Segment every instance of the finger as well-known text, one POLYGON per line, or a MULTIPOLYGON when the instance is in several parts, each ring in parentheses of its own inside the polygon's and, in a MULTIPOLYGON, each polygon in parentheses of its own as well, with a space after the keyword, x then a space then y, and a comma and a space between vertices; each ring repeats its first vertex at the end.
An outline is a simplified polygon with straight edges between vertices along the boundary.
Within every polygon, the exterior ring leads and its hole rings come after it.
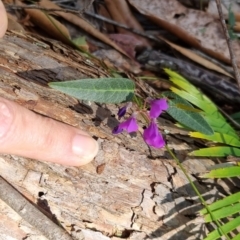
POLYGON ((19 155, 25 157, 72 166, 77 166, 85 164, 91 161, 96 155, 98 151, 98 143, 85 132, 67 125, 36 114, 20 106, 15 103, 2 98, 0 98, 0 152, 5 153, 19 155))
POLYGON ((3 37, 7 29, 7 24, 8 24, 6 11, 1 0, 0 1, 0 38, 3 37))

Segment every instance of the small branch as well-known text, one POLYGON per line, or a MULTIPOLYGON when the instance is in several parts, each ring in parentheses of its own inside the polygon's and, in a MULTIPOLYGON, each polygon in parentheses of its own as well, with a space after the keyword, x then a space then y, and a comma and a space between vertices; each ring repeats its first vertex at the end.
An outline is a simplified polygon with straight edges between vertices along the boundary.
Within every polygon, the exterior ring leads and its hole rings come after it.
POLYGON ((72 240, 71 236, 65 231, 54 223, 26 199, 14 188, 4 179, 0 176, 0 198, 14 210, 26 221, 31 224, 31 225, 37 229, 45 236, 50 240, 72 240))
POLYGON ((230 55, 231 62, 234 72, 235 77, 240 91, 240 76, 237 65, 236 60, 236 58, 233 49, 233 41, 230 39, 228 31, 223 14, 221 5, 221 1, 219 0, 215 0, 217 5, 220 21, 223 29, 228 46, 230 55))
POLYGON ((83 13, 89 16, 97 19, 103 21, 121 28, 125 29, 134 33, 138 35, 157 42, 163 42, 159 40, 159 39, 152 35, 149 35, 143 32, 129 27, 123 24, 121 24, 115 21, 104 17, 100 15, 91 13, 86 11, 80 11, 69 9, 62 9, 48 8, 40 7, 35 5, 27 6, 18 6, 9 4, 5 6, 7 7, 6 8, 17 10, 28 9, 36 9, 49 12, 57 12, 57 11, 82 15, 83 13))

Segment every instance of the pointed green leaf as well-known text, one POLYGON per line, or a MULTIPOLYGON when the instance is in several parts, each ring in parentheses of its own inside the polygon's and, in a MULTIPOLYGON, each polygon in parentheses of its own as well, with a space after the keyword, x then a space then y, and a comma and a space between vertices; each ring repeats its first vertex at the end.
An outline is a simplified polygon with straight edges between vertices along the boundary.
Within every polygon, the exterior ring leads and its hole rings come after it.
POLYGON ((192 112, 200 113, 203 112, 199 109, 197 109, 191 106, 192 107, 188 106, 187 106, 183 104, 178 103, 180 104, 176 104, 176 108, 177 106, 178 108, 192 112))
POLYGON ((235 21, 235 17, 233 12, 229 7, 228 19, 228 23, 230 28, 233 28, 236 22, 235 21))
MULTIPOLYGON (((237 193, 230 195, 209 205, 208 204, 208 208, 212 211, 228 206, 233 204, 234 203, 235 203, 239 202, 240 196, 240 192, 237 192, 237 193)), ((208 212, 206 208, 205 208, 200 211, 201 216, 202 215, 207 214, 208 212)))
POLYGON ((205 148, 193 151, 190 153, 189 154, 190 156, 207 157, 225 157, 230 155, 232 156, 236 156, 236 157, 240 156, 240 148, 228 147, 221 146, 219 147, 213 147, 205 148))
POLYGON ((213 130, 211 128, 201 115, 195 112, 191 111, 187 111, 177 107, 179 103, 180 104, 184 104, 188 107, 193 108, 193 106, 188 102, 177 95, 173 93, 169 92, 166 92, 162 95, 168 98, 169 107, 167 111, 167 113, 173 117, 176 120, 187 127, 196 131, 198 131, 204 134, 209 135, 213 134, 213 130))
POLYGON ((240 238, 240 233, 231 238, 231 240, 239 240, 240 238))
MULTIPOLYGON (((222 224, 222 228, 225 233, 229 233, 231 231, 235 229, 239 226, 240 220, 240 216, 236 218, 223 225, 222 224)), ((203 239, 206 240, 211 240, 220 239, 220 238, 222 235, 221 236, 220 231, 219 229, 215 229, 215 230, 209 233, 208 234, 206 238, 203 239)), ((240 238, 236 238, 236 240, 238 239, 240 238)))
MULTIPOLYGON (((240 210, 240 203, 236 203, 236 204, 222 208, 217 210, 213 212, 215 219, 219 219, 227 217, 239 212, 240 210)), ((212 222, 213 220, 210 214, 206 214, 204 217, 205 222, 212 222)))
POLYGON ((214 169, 209 172, 202 175, 200 176, 203 178, 228 178, 233 177, 240 176, 240 166, 233 166, 229 167, 216 169, 214 169))
POLYGON ((186 100, 203 110, 206 114, 204 115, 202 114, 204 118, 214 130, 219 132, 226 133, 230 135, 237 136, 235 130, 228 124, 226 120, 219 111, 217 107, 211 100, 184 78, 180 75, 168 69, 164 69, 169 76, 171 81, 180 88, 181 89, 179 89, 172 87, 171 90, 186 100), (220 125, 222 131, 219 131, 220 129, 218 128, 213 128, 220 125), (182 89, 184 90, 179 90, 182 89))
POLYGON ((213 114, 214 116, 217 111, 216 107, 210 105, 202 99, 199 98, 196 94, 192 94, 187 92, 184 90, 180 90, 174 87, 169 88, 175 93, 181 97, 185 99, 201 109, 208 114, 213 114))
POLYGON ((238 134, 236 132, 226 121, 226 118, 225 120, 219 112, 219 116, 214 115, 216 116, 208 115, 204 116, 205 119, 215 132, 224 133, 232 136, 236 138, 238 138, 238 134))
POLYGON ((80 47, 88 48, 88 45, 86 41, 86 37, 85 36, 81 36, 81 37, 76 38, 72 40, 74 43, 80 47))
POLYGON ((237 112, 233 114, 232 113, 231 117, 240 124, 240 112, 237 112))
POLYGON ((102 103, 118 103, 126 101, 131 101, 133 97, 134 89, 134 83, 132 80, 124 78, 103 78, 101 79, 86 79, 69 81, 61 82, 53 82, 49 83, 49 86, 64 93, 82 100, 96 101, 102 103))
POLYGON ((224 143, 224 144, 233 146, 240 147, 240 143, 239 138, 236 138, 232 136, 226 134, 220 133, 215 132, 213 135, 209 136, 210 135, 205 135, 201 133, 197 132, 191 132, 188 134, 192 137, 204 139, 214 141, 212 142, 224 143))
POLYGON ((173 71, 169 69, 164 69, 165 71, 169 76, 171 82, 172 82, 179 87, 179 88, 184 90, 184 91, 177 89, 173 87, 170 89, 173 91, 183 98, 190 102, 201 109, 207 113, 213 114, 217 112, 218 112, 218 110, 215 104, 207 97, 200 91, 188 81, 180 75, 173 71))

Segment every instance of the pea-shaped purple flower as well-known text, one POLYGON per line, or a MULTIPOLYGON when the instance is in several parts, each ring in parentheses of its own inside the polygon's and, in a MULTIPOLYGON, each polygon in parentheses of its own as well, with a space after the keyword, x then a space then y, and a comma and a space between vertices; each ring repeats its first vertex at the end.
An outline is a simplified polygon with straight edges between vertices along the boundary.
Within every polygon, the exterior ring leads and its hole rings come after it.
POLYGON ((162 112, 163 111, 168 109, 168 107, 167 100, 163 98, 164 99, 150 100, 150 110, 149 114, 150 118, 155 118, 159 117, 159 116, 162 112))
POLYGON ((160 148, 164 147, 165 143, 164 139, 163 138, 158 129, 158 127, 155 121, 157 120, 153 119, 152 119, 149 125, 144 131, 143 136, 144 140, 148 145, 156 148, 160 148))
POLYGON ((125 121, 121 123, 113 129, 112 133, 115 134, 117 134, 123 132, 123 130, 126 130, 128 133, 135 132, 138 130, 138 127, 135 115, 133 114, 132 116, 125 121))

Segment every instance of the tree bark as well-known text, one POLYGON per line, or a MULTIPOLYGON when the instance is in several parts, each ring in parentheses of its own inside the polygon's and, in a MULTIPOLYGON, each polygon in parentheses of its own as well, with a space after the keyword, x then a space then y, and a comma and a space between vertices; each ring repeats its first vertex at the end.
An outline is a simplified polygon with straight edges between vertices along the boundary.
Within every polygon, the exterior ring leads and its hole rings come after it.
MULTIPOLYGON (((100 152, 91 164, 81 167, 68 167, 46 162, 41 162, 16 156, 6 155, 0 155, 0 173, 2 177, 19 191, 22 195, 59 225, 75 239, 92 239, 96 240, 121 239, 198 239, 205 235, 201 219, 190 220, 201 206, 188 182, 165 149, 149 149, 142 139, 139 132, 135 137, 124 133, 113 137, 111 132, 118 122, 115 116, 119 108, 115 105, 95 104, 88 105, 81 101, 51 89, 47 86, 47 82, 90 78, 109 77, 107 69, 102 68, 99 61, 87 58, 69 47, 49 39, 38 38, 18 33, 8 32, 4 38, 0 40, 0 96, 14 101, 35 112, 87 131, 96 138, 100 146, 100 152)), ((0 223, 0 236, 11 236, 16 239, 44 239, 40 232, 27 223, 28 219, 24 219, 12 211, 5 203, 0 201, 0 216, 5 219, 5 228, 0 223), (8 227, 15 229, 6 233, 8 227)), ((186 158, 187 151, 192 147, 184 140, 174 137, 170 134, 167 138, 170 148, 174 149, 178 157, 185 161, 184 166, 190 174, 205 170, 214 162, 206 159, 203 165, 200 160, 186 158)), ((161 119, 161 128, 170 130, 174 136, 174 127, 167 120, 161 119)), ((213 190, 207 194, 209 201, 219 193, 213 190)), ((196 182, 202 194, 208 190, 196 182)), ((137 91, 142 92, 145 86, 141 88, 138 83, 137 91)))

